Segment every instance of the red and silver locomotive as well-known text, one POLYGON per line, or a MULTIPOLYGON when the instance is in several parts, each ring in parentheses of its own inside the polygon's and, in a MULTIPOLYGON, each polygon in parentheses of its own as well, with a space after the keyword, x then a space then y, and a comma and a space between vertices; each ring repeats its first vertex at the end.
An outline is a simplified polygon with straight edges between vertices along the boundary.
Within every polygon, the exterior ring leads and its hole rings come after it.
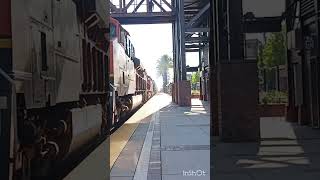
POLYGON ((135 55, 135 49, 132 42, 130 38, 130 34, 126 31, 116 19, 110 18, 110 48, 109 46, 110 54, 110 80, 112 84, 112 92, 114 98, 113 113, 113 120, 112 124, 116 126, 121 116, 124 116, 136 108, 140 105, 144 103, 153 96, 154 92, 154 81, 148 76, 139 59, 135 55))
POLYGON ((116 20, 109 18, 108 0, 72 0, 54 1, 32 0, 25 1, 17 0, 2 0, 0 8, 0 116, 1 147, 0 151, 2 172, 5 178, 0 179, 28 180, 47 179, 61 170, 65 163, 85 152, 93 146, 107 137, 111 129, 119 123, 119 118, 149 99, 152 95, 154 83, 146 73, 135 56, 135 51, 128 34, 116 20))
POLYGON ((109 68, 108 41, 109 11, 107 1, 103 0, 74 0, 54 1, 32 0, 25 1, 17 0, 2 0, 0 8, 0 88, 1 149, 2 173, 1 179, 29 180, 38 179, 47 179, 55 174, 61 166, 71 158, 80 154, 98 139, 105 138, 109 132, 107 107, 109 100, 109 68))

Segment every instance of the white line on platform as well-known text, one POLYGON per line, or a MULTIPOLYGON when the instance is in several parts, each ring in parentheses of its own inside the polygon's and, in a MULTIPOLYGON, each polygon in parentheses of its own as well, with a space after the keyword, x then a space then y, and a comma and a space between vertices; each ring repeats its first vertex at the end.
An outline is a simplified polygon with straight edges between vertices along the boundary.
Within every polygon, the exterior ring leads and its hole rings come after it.
POLYGON ((145 139, 140 156, 136 169, 133 180, 147 180, 148 170, 149 165, 150 155, 152 144, 152 140, 154 127, 155 119, 158 117, 155 115, 159 113, 157 112, 153 114, 151 119, 150 121, 149 128, 146 135, 145 139))

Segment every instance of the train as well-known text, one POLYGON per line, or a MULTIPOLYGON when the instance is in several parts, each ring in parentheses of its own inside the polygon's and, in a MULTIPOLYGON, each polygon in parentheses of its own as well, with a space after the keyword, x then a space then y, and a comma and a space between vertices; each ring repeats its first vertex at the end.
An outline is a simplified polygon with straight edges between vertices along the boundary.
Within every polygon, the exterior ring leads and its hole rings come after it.
POLYGON ((113 119, 111 127, 116 127, 117 124, 119 124, 120 119, 151 98, 155 93, 157 88, 154 80, 147 74, 146 70, 143 66, 140 59, 137 58, 135 54, 135 49, 130 36, 129 32, 125 30, 121 24, 114 18, 110 17, 110 44, 109 48, 110 52, 110 80, 112 85, 111 90, 114 104, 113 105, 113 119))
POLYGON ((140 60, 135 55, 135 50, 129 34, 118 21, 109 16, 108 1, 102 0, 75 0, 53 1, 32 0, 28 1, 14 0, 2 0, 0 8, 0 85, 1 154, 4 176, 0 179, 21 180, 52 179, 68 162, 72 163, 86 151, 93 150, 88 148, 109 137, 110 131, 125 121, 124 117, 150 99, 156 92, 156 86, 154 81, 147 73, 140 60))

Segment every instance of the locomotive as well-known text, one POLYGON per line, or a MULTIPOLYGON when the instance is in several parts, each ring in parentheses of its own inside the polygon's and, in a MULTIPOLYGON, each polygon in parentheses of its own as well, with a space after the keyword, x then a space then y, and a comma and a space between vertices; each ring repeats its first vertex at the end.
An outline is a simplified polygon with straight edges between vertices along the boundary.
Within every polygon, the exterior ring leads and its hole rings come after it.
POLYGON ((149 76, 141 63, 140 59, 135 56, 135 49, 133 44, 130 38, 130 34, 126 31, 116 19, 110 17, 110 69, 110 79, 112 86, 111 90, 113 99, 113 115, 112 128, 119 123, 120 118, 126 115, 140 105, 144 103, 154 95, 156 89, 154 80, 149 76))
POLYGON ((52 1, 32 0, 28 1, 14 0, 2 0, 0 8, 0 102, 1 134, 1 159, 3 164, 7 163, 4 169, 6 179, 24 180, 47 179, 51 176, 72 157, 76 157, 88 150, 91 145, 108 137, 111 129, 120 123, 120 119, 146 101, 154 94, 154 81, 148 76, 139 59, 135 57, 135 51, 130 39, 130 35, 116 20, 109 17, 108 1, 102 0, 78 0, 52 1), (8 102, 7 110, 2 111, 6 99, 8 102), (8 116, 1 112, 10 112, 8 116))

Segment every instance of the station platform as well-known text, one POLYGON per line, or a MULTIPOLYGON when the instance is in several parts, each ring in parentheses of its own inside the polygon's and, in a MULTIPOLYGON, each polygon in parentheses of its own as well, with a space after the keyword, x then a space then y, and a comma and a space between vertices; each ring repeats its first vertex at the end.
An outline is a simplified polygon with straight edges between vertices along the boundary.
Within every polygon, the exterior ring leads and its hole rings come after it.
POLYGON ((215 138, 214 143, 213 153, 214 165, 212 173, 214 174, 214 179, 219 180, 285 180, 300 180, 304 179, 309 180, 318 180, 320 176, 320 156, 319 152, 320 146, 320 133, 318 129, 313 129, 309 127, 297 125, 297 124, 288 122, 282 117, 265 117, 260 119, 261 139, 259 143, 224 143, 215 138))
POLYGON ((210 180, 210 134, 209 126, 210 116, 208 104, 193 98, 191 107, 179 107, 171 102, 171 96, 164 94, 158 94, 151 99, 120 128, 111 136, 110 143, 110 154, 111 180, 205 180, 210 180))

